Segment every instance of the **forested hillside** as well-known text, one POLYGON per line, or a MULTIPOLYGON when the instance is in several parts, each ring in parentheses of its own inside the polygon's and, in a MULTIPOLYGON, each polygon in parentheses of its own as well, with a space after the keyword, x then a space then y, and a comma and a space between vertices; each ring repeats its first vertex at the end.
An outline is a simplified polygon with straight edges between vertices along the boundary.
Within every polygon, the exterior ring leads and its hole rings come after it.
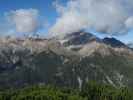
POLYGON ((104 84, 101 85, 94 82, 90 82, 90 83, 85 85, 81 90, 69 88, 61 88, 53 86, 43 86, 45 85, 32 86, 20 89, 12 89, 5 91, 1 91, 0 94, 0 100, 133 100, 133 90, 125 88, 115 88, 111 86, 104 84))

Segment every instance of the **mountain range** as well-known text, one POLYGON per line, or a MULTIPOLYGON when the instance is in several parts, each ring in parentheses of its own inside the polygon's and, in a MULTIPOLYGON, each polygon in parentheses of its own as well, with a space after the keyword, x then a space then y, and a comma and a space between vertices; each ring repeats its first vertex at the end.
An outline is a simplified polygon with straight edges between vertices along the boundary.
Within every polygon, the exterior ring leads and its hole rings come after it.
POLYGON ((118 40, 114 38, 107 38, 101 39, 90 33, 82 31, 78 31, 80 32, 76 32, 66 35, 62 38, 54 37, 49 39, 35 38, 26 38, 22 39, 7 37, 9 38, 1 38, 0 41, 0 88, 19 87, 36 84, 50 84, 59 86, 76 88, 80 88, 87 82, 92 81, 96 81, 100 83, 105 83, 110 84, 115 87, 133 87, 133 50, 125 44, 118 40))

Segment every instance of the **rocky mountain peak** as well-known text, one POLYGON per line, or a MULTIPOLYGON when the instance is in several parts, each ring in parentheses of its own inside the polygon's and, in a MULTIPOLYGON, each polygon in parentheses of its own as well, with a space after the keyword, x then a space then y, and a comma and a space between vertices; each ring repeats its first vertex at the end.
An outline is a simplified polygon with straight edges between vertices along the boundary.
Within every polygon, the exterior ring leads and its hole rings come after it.
POLYGON ((125 86, 130 86, 133 82, 132 76, 133 70, 133 51, 127 48, 123 48, 124 44, 117 40, 113 38, 106 38, 102 40, 95 36, 91 34, 86 32, 76 32, 71 34, 67 34, 63 39, 57 39, 53 38, 49 39, 31 38, 20 39, 12 38, 4 38, 0 39, 0 85, 5 87, 16 86, 14 87, 22 86, 25 84, 37 84, 39 83, 50 84, 50 83, 63 86, 77 87, 81 86, 87 82, 93 80, 95 80, 99 82, 103 82, 115 85, 116 86, 121 86, 121 84, 125 86), (121 79, 120 76, 124 76, 121 79), (82 85, 81 83, 82 80, 82 85))
POLYGON ((101 40, 92 34, 87 32, 81 31, 78 32, 76 32, 69 34, 68 34, 64 37, 62 41, 64 40, 63 44, 64 46, 77 45, 83 45, 88 43, 92 41, 99 41, 101 40))
POLYGON ((113 47, 127 47, 125 44, 115 38, 111 37, 113 38, 109 38, 107 37, 103 39, 103 41, 104 43, 113 47))

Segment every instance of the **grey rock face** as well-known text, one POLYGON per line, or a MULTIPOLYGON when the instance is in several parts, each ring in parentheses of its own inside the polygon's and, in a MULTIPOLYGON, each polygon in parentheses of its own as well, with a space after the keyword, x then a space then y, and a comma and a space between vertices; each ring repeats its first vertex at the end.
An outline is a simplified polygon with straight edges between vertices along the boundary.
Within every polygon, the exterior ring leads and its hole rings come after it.
POLYGON ((107 83, 112 85, 116 87, 120 87, 127 86, 132 87, 133 81, 133 51, 127 48, 119 47, 114 47, 106 44, 96 37, 90 34, 82 33, 76 33, 68 36, 63 39, 70 39, 64 42, 66 44, 62 44, 59 39, 26 39, 22 40, 16 39, 8 39, 5 41, 1 39, 0 42, 0 88, 19 87, 27 85, 40 84, 52 84, 60 86, 77 87, 81 88, 85 83, 94 80, 98 82, 107 83), (82 45, 78 50, 68 49, 68 46, 77 46, 82 45))

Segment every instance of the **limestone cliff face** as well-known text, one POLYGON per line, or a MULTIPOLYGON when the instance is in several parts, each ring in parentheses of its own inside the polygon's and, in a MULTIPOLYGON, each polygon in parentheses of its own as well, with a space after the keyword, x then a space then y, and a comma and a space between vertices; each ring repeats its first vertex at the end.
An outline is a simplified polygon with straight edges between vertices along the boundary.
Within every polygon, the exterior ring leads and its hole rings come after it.
POLYGON ((11 38, 1 38, 0 41, 0 88, 14 87, 18 87, 33 84, 55 84, 61 86, 77 87, 81 88, 83 84, 92 80, 96 80, 97 82, 101 82, 110 84, 116 87, 128 86, 132 88, 133 81, 132 76, 133 78, 133 53, 132 49, 128 48, 125 46, 113 46, 104 42, 104 41, 94 36, 89 33, 85 33, 74 33, 62 39, 53 38, 51 39, 42 39, 36 38, 38 39, 30 38, 21 39, 11 38))

